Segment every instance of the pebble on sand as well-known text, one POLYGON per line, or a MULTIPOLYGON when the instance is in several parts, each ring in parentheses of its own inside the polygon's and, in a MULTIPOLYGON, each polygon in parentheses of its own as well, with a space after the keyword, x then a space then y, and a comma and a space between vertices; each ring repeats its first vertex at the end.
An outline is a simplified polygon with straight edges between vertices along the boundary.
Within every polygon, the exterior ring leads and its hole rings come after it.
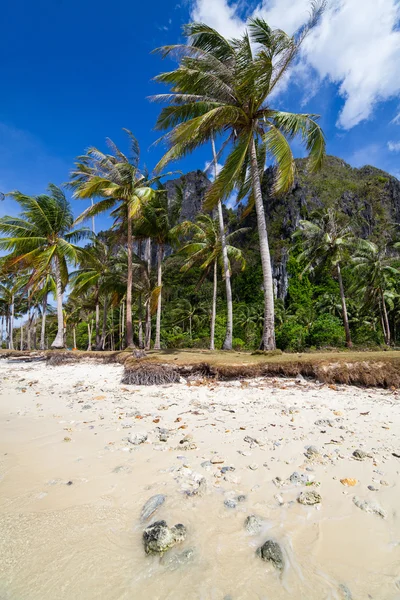
POLYGON ((165 552, 176 544, 182 541, 186 538, 186 529, 184 525, 178 524, 170 528, 167 525, 166 521, 160 520, 162 521, 157 521, 146 528, 143 533, 143 541, 146 554, 161 554, 165 552))
POLYGON ((321 503, 322 499, 320 494, 313 490, 309 490, 311 491, 305 491, 301 493, 297 499, 297 500, 300 504, 307 505, 314 505, 320 503, 321 503))
POLYGON ((276 542, 272 540, 267 540, 261 547, 257 549, 256 553, 262 560, 270 562, 274 565, 277 570, 283 570, 284 566, 284 560, 282 551, 280 545, 276 542))

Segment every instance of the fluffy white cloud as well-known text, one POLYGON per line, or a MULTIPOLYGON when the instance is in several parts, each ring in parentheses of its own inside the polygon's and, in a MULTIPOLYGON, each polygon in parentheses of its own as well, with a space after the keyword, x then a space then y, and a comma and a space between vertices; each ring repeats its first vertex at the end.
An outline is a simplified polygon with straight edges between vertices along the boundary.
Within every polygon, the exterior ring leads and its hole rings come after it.
POLYGON ((400 142, 396 142, 390 141, 388 143, 388 147, 389 151, 396 152, 400 152, 400 142))
MULTIPOLYGON (((329 6, 320 23, 306 40, 302 53, 302 59, 306 66, 311 66, 315 73, 314 80, 310 80, 311 90, 315 89, 315 77, 333 82, 339 86, 339 92, 345 101, 338 119, 338 126, 348 129, 371 117, 374 107, 377 103, 400 95, 400 31, 398 27, 400 16, 400 0, 330 0, 329 6)), ((209 24, 228 36, 238 36, 245 26, 245 19, 240 18, 239 4, 231 4, 224 0, 193 0, 192 18, 209 24)), ((247 16, 260 15, 272 26, 279 27, 290 33, 306 21, 310 5, 309 0, 264 0, 249 12, 247 16)), ((306 90, 306 96, 310 94, 310 90, 306 90)))
MULTIPOLYGON (((215 173, 214 162, 212 161, 207 161, 204 167, 204 171, 208 177, 211 181, 214 181, 215 177, 215 173)), ((216 172, 217 170, 217 175, 219 174, 223 167, 223 165, 219 163, 217 163, 217 167, 216 172)))

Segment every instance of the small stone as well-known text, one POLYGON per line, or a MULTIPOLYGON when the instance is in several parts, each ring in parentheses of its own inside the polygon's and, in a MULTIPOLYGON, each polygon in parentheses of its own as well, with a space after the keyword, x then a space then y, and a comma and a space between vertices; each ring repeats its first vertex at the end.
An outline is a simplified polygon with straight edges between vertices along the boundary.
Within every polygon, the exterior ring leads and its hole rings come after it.
POLYGON ((237 496, 237 500, 240 504, 240 502, 244 502, 245 501, 247 497, 244 495, 242 494, 237 496))
POLYGON ((377 488, 372 485, 369 485, 367 486, 370 491, 379 491, 378 488, 377 488))
POLYGON ((211 470, 212 466, 212 463, 209 461, 205 461, 201 463, 201 467, 207 470, 207 471, 211 470))
POLYGON ((364 511, 368 513, 375 514, 379 516, 384 519, 388 516, 386 513, 378 504, 364 500, 362 500, 355 495, 353 498, 353 503, 359 508, 364 511))
POLYGON ((211 458, 210 461, 213 464, 221 464, 225 462, 225 460, 221 457, 216 455, 211 458))
POLYGON ((388 482, 384 480, 380 480, 380 484, 383 486, 389 486, 389 483, 388 482))
POLYGON ((305 491, 301 493, 297 499, 297 500, 300 504, 307 505, 314 505, 320 503, 321 503, 322 499, 320 494, 317 492, 313 490, 309 491, 305 491))
POLYGON ((224 505, 228 508, 236 508, 237 504, 237 501, 233 499, 227 499, 224 501, 224 505))
POLYGON ((371 458, 371 455, 367 454, 367 453, 360 449, 356 449, 353 453, 352 455, 354 459, 361 461, 366 459, 367 458, 371 458))
POLYGON ((280 506, 282 506, 284 505, 284 501, 283 497, 279 494, 275 494, 277 495, 274 495, 275 500, 277 501, 280 506))
POLYGON ((255 515, 251 515, 246 518, 245 523, 245 528, 247 532, 251 535, 255 535, 259 533, 260 532, 262 528, 263 522, 261 518, 255 515))
POLYGON ((254 471, 258 469, 258 464, 254 463, 250 465, 249 465, 248 469, 249 467, 249 469, 254 471))
POLYGON ((235 467, 231 466, 225 466, 221 468, 221 473, 224 474, 228 472, 232 472, 235 471, 235 467))
POLYGON ((131 432, 128 437, 128 441, 132 444, 135 445, 139 445, 143 443, 147 440, 148 436, 146 432, 138 431, 136 432, 131 432))
POLYGON ((278 543, 271 540, 267 540, 256 552, 258 556, 260 556, 262 560, 270 562, 279 570, 283 570, 284 566, 284 560, 282 551, 278 543))
POLYGON ((319 450, 314 446, 310 445, 311 446, 307 446, 306 449, 305 456, 310 459, 316 458, 321 455, 320 454, 319 450))
POLYGON ((145 504, 142 509, 140 519, 142 523, 149 519, 160 506, 165 502, 166 496, 161 494, 158 494, 151 497, 145 504))
POLYGON ((82 406, 82 410, 88 410, 92 408, 92 405, 88 404, 86 404, 82 406))
POLYGON ((159 441, 162 442, 166 442, 168 441, 168 437, 169 437, 167 433, 160 433, 159 436, 159 441))
POLYGON ((69 481, 65 484, 68 486, 69 486, 73 485, 73 482, 71 481, 69 481))
POLYGON ((356 479, 348 478, 343 478, 345 479, 340 479, 340 482, 345 486, 354 486, 358 483, 356 479))
POLYGON ((305 485, 314 479, 314 477, 303 473, 294 472, 289 478, 289 480, 292 484, 299 485, 305 485))
POLYGON ((314 424, 319 427, 332 427, 336 424, 335 423, 333 420, 329 419, 320 419, 316 421, 315 422, 314 424))

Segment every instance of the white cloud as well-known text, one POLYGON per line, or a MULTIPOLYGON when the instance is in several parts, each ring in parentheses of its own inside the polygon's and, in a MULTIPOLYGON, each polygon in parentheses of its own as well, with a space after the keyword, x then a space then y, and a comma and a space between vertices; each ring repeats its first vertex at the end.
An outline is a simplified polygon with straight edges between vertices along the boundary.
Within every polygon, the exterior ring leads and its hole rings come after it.
POLYGON ((389 141, 387 145, 388 145, 388 147, 389 151, 396 152, 400 152, 400 142, 397 142, 389 141))
MULTIPOLYGON (((214 162, 212 161, 207 161, 204 167, 204 171, 208 177, 211 181, 214 181, 215 177, 215 173, 214 162)), ((223 167, 223 165, 217 162, 217 167, 216 169, 217 173, 217 177, 223 167)))
MULTIPOLYGON (((332 0, 320 23, 306 40, 302 53, 302 60, 314 69, 317 77, 331 81, 339 86, 339 93, 344 99, 344 105, 338 119, 338 125, 345 129, 350 129, 362 121, 370 118, 377 103, 400 95, 400 31, 398 27, 400 16, 400 0, 332 0)), ((238 15, 238 5, 230 4, 225 0, 194 0, 192 19, 206 22, 228 36, 238 36, 246 24, 238 15)), ((310 4, 309 0, 264 0, 251 11, 251 15, 261 15, 272 26, 280 27, 290 33, 306 21, 310 4)), ((310 87, 315 89, 315 78, 310 80, 310 87)), ((305 95, 310 95, 310 91, 306 90, 305 95)), ((396 118, 400 124, 400 114, 396 118)))
POLYGON ((400 125, 400 113, 399 113, 392 119, 393 120, 389 123, 392 124, 400 125))

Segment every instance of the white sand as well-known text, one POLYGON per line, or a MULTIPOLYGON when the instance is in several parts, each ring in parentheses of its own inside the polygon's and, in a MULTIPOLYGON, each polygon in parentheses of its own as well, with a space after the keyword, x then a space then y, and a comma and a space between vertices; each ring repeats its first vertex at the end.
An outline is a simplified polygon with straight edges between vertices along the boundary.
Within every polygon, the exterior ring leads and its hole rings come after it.
POLYGON ((0 360, 0 600, 150 600, 297 599, 316 600, 342 598, 385 600, 400 599, 400 566, 399 483, 400 455, 400 413, 398 392, 329 386, 284 379, 200 385, 178 385, 145 388, 120 385, 122 366, 82 363, 53 368, 41 363, 21 364, 0 360), (194 561, 173 571, 143 552, 140 512, 145 501, 156 492, 166 494, 166 502, 153 517, 167 520, 169 526, 182 521, 188 528, 187 539, 170 554, 194 547, 194 561), (269 538, 280 542, 287 563, 282 576, 269 564, 257 557, 254 550, 269 538), (260 535, 250 536, 242 527, 248 514, 257 514, 266 520, 260 535), (285 480, 295 471, 314 479, 317 485, 274 484, 275 476, 285 480), (301 491, 317 490, 323 498, 320 505, 305 507, 295 501, 301 491), (353 496, 380 505, 387 518, 363 511, 353 503, 353 496), (136 431, 148 433, 148 442, 134 447, 125 438, 136 431), (309 461, 304 454, 307 445, 316 445, 321 455, 309 461), (359 462, 352 457, 354 449, 362 449, 373 457, 359 462), (208 487, 203 495, 186 495, 197 490, 200 478, 205 477, 208 487), (235 508, 226 508, 223 500, 246 496, 235 508), (355 488, 341 485, 341 478, 357 478, 355 488), (169 430, 168 442, 160 442, 158 427, 169 430), (223 463, 200 466, 218 455, 223 463), (333 426, 313 424, 319 419, 331 419, 333 426), (221 475, 222 466, 235 466, 235 470, 221 475), (261 443, 245 441, 247 435, 261 443), (188 435, 188 444, 179 443, 188 435))

